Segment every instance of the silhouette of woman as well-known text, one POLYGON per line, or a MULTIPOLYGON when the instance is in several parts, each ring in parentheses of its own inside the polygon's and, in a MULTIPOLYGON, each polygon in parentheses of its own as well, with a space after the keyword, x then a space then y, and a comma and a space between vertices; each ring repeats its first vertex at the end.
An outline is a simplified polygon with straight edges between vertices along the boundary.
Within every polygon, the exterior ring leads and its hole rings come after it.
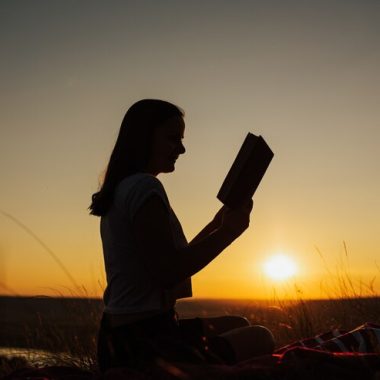
POLYGON ((132 105, 124 117, 106 172, 100 191, 93 194, 90 209, 91 214, 101 217, 100 225, 107 281, 104 297, 105 306, 98 337, 98 356, 99 366, 102 371, 112 367, 126 366, 136 368, 143 368, 160 360, 195 363, 207 362, 232 364, 256 355, 271 353, 274 347, 272 334, 266 328, 259 326, 250 326, 246 319, 241 317, 223 317, 212 319, 179 319, 175 311, 176 299, 192 296, 191 277, 207 265, 248 228, 252 201, 235 209, 221 208, 210 223, 190 242, 186 240, 181 225, 171 207, 163 186, 157 178, 157 174, 173 172, 177 158, 186 151, 182 142, 185 128, 183 111, 178 107, 166 101, 145 98, 132 105))

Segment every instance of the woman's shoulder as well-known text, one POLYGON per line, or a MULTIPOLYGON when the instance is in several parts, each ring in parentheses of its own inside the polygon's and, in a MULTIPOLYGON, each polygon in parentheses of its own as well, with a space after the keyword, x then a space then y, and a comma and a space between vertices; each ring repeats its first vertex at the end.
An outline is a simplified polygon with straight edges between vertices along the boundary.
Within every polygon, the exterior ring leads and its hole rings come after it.
POLYGON ((148 198, 154 194, 158 195, 164 202, 169 209, 170 207, 169 202, 164 188, 160 181, 155 176, 145 173, 137 173, 123 179, 119 184, 116 189, 114 200, 114 203, 117 209, 123 210, 127 210, 127 214, 132 218, 148 198))
POLYGON ((162 184, 159 179, 152 175, 145 173, 137 173, 123 179, 117 187, 115 193, 115 197, 118 202, 138 202, 145 199, 145 198, 154 193, 159 195, 163 199, 168 203, 166 192, 162 184))
POLYGON ((152 175, 147 173, 136 173, 123 179, 117 187, 117 191, 126 192, 132 191, 147 190, 153 188, 159 190, 163 190, 163 186, 159 179, 152 175))

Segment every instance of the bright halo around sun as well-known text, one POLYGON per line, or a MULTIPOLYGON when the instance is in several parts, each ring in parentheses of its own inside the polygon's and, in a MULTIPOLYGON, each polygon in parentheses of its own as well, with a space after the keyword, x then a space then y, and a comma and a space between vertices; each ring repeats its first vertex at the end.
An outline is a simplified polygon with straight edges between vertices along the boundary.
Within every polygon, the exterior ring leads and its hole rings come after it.
POLYGON ((279 281, 288 279, 293 276, 297 273, 297 266, 295 262, 289 257, 283 254, 278 254, 268 259, 264 264, 264 270, 265 274, 273 280, 279 281))

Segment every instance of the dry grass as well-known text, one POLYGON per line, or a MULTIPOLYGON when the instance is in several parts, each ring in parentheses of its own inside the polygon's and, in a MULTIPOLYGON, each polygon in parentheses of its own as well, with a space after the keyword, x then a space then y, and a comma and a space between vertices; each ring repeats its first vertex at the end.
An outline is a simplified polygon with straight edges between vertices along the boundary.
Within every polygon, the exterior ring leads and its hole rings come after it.
MULTIPOLYGON (((241 315, 247 317, 252 323, 267 326, 273 333, 277 342, 277 347, 336 328, 345 329, 351 329, 368 321, 380 324, 380 299, 376 297, 369 298, 359 297, 351 297, 332 300, 308 301, 302 299, 287 301, 277 300, 273 301, 199 300, 180 302, 178 306, 179 311, 184 317, 189 316, 189 309, 204 316, 227 315, 241 315)), ((101 310, 101 300, 56 298, 32 299, 17 300, 21 304, 28 304, 30 313, 21 326, 16 324, 22 322, 14 317, 15 323, 7 325, 14 331, 18 332, 18 342, 13 342, 14 346, 25 347, 32 349, 42 349, 46 352, 39 354, 38 362, 50 365, 68 365, 93 370, 96 366, 96 336, 101 310), (34 302, 36 310, 34 314, 29 306, 34 302)), ((0 366, 0 374, 26 364, 21 361, 3 362, 0 366)))

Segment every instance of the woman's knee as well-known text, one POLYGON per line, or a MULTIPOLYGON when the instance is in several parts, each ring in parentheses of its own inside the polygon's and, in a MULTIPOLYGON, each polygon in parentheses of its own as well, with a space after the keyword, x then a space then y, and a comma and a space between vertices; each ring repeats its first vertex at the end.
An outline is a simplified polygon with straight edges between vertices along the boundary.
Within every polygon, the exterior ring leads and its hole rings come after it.
POLYGON ((200 318, 202 322, 204 333, 207 337, 211 337, 215 336, 220 335, 234 329, 250 326, 250 323, 247 318, 239 316, 217 316, 219 317, 205 318, 200 318))
POLYGON ((251 358, 257 356, 272 354, 275 347, 275 343, 273 335, 270 330, 263 326, 257 325, 252 326, 242 327, 227 332, 220 335, 223 338, 229 343, 234 352, 237 363, 251 358))

